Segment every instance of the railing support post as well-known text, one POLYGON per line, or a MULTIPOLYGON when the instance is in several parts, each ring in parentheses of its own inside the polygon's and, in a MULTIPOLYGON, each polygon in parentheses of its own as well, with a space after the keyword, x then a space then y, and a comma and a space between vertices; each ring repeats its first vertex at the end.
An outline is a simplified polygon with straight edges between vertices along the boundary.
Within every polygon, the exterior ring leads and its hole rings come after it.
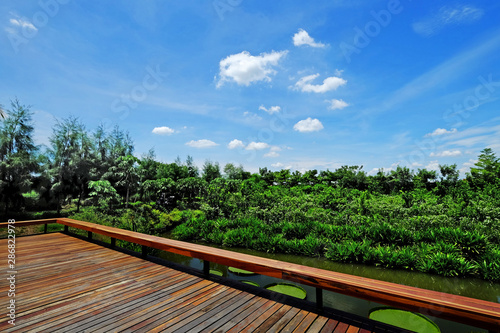
POLYGON ((91 231, 88 231, 88 237, 87 235, 88 240, 92 240, 92 236, 93 236, 91 231))
POLYGON ((210 262, 206 260, 203 260, 203 274, 207 277, 209 276, 210 272, 210 262))
POLYGON ((144 259, 147 258, 148 248, 147 246, 143 245, 141 247, 141 251, 142 255, 140 256, 144 259))
POLYGON ((64 233, 68 233, 69 231, 69 227, 66 225, 64 225, 64 233))
POLYGON ((323 289, 321 288, 316 287, 316 307, 321 310, 323 309, 323 289))
POLYGON ((111 238, 111 247, 113 250, 116 246, 116 238, 111 238))
POLYGON ((48 225, 46 222, 44 225, 44 233, 46 234, 48 230, 48 225))

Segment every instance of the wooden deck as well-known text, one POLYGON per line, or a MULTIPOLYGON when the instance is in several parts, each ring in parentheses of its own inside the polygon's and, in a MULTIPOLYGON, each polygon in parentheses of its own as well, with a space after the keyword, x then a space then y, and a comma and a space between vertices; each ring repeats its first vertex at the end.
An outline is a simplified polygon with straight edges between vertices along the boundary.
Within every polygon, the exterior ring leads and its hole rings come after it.
MULTIPOLYGON (((265 291, 260 295, 251 292, 251 287, 241 287, 220 283, 217 278, 205 279, 200 275, 192 274, 161 265, 61 233, 53 233, 16 238, 16 326, 9 325, 7 316, 0 317, 0 331, 15 332, 187 332, 329 332, 367 333, 374 331, 384 331, 368 320, 354 326, 355 319, 341 320, 337 314, 325 311, 319 312, 307 307, 297 308, 281 297, 271 296, 265 291)), ((0 285, 0 303, 3 310, 9 302, 7 281, 4 277, 0 285)), ((0 271, 7 272, 7 260, 1 260, 0 271)), ((7 248, 7 239, 1 239, 0 248, 7 248)))

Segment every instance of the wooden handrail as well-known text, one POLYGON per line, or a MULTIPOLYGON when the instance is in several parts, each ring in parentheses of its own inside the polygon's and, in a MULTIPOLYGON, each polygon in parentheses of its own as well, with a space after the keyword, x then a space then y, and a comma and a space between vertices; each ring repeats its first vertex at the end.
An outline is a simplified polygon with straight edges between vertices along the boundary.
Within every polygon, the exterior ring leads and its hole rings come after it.
MULTIPOLYGON (((301 283, 307 285, 388 305, 415 312, 427 312, 431 311, 433 316, 482 328, 495 332, 500 332, 500 304, 471 298, 392 283, 290 263, 244 254, 216 248, 169 239, 97 224, 65 218, 28 221, 20 221, 15 223, 16 227, 39 224, 56 223, 76 228, 149 247, 228 266, 240 268, 264 275, 301 283)), ((6 227, 8 223, 0 223, 0 228, 6 227)))

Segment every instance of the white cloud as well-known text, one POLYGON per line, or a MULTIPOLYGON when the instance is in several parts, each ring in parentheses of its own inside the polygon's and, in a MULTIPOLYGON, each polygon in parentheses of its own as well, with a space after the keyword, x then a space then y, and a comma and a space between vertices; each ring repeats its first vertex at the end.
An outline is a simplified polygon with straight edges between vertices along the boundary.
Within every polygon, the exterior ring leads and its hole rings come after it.
POLYGON ((454 7, 448 6, 442 6, 436 13, 425 18, 420 21, 413 23, 412 27, 416 33, 427 37, 435 34, 447 26, 452 25, 457 25, 465 23, 471 23, 478 20, 483 16, 484 12, 482 9, 467 5, 459 5, 454 7))
POLYGON ((198 148, 209 148, 217 146, 218 144, 210 140, 204 139, 203 139, 195 141, 196 140, 192 140, 186 143, 186 145, 191 147, 198 148))
POLYGON ((447 150, 442 152, 436 153, 432 152, 430 155, 430 157, 451 157, 458 156, 462 155, 462 152, 459 150, 449 151, 451 150, 447 150))
POLYGON ((392 163, 390 167, 386 168, 381 167, 377 168, 374 168, 368 172, 367 173, 367 174, 372 176, 377 174, 380 170, 381 171, 386 174, 392 172, 390 171, 395 171, 400 164, 400 162, 394 162, 396 163, 392 163))
POLYGON ((166 126, 161 126, 163 127, 155 127, 152 131, 152 133, 160 135, 170 135, 176 132, 175 131, 175 130, 166 126))
POLYGON ((248 150, 260 150, 264 149, 269 148, 269 144, 268 144, 264 142, 250 142, 245 149, 248 150))
POLYGON ((329 109, 332 110, 342 109, 348 106, 349 106, 349 104, 342 100, 334 99, 330 100, 325 101, 329 103, 330 103, 329 109))
POLYGON ((313 119, 309 117, 306 119, 298 122, 293 126, 294 130, 301 132, 310 132, 319 131, 323 129, 324 128, 321 122, 317 119, 313 119))
POLYGON ((429 162, 429 163, 425 168, 425 169, 430 171, 434 170, 435 171, 439 171, 439 164, 437 160, 433 161, 429 162))
POLYGON ((455 128, 450 129, 452 130, 441 129, 443 128, 438 128, 431 133, 426 134, 425 137, 439 136, 442 135, 448 134, 452 134, 457 132, 457 129, 455 128))
POLYGON ((38 29, 30 22, 21 18, 16 19, 12 18, 9 21, 11 25, 18 27, 22 29, 28 29, 34 31, 38 31, 38 29))
POLYGON ((264 153, 264 157, 268 157, 273 158, 278 157, 281 155, 275 151, 271 151, 269 152, 265 154, 264 153))
POLYGON ((237 139, 233 139, 227 146, 229 150, 230 149, 243 148, 244 146, 243 142, 237 139))
POLYGON ((248 51, 243 51, 243 52, 231 55, 220 61, 220 78, 217 87, 221 87, 225 81, 233 81, 240 85, 249 86, 251 83, 259 81, 272 81, 270 76, 277 72, 271 67, 277 65, 280 59, 286 55, 289 51, 282 51, 278 52, 274 51, 270 53, 263 53, 258 56, 252 56, 248 51))
POLYGON ((246 110, 243 114, 245 120, 253 122, 262 120, 262 117, 254 113, 247 111, 246 110))
POLYGON ((475 165, 478 161, 478 160, 471 159, 467 162, 465 162, 464 161, 463 166, 471 168, 469 167, 471 167, 475 165))
POLYGON ((295 89, 300 90, 303 92, 307 92, 324 93, 328 91, 335 90, 339 87, 345 85, 347 81, 339 77, 328 77, 324 79, 322 84, 318 85, 311 84, 310 82, 317 78, 321 74, 312 74, 314 75, 309 75, 301 78, 295 85, 295 89))
POLYGON ((278 157, 281 155, 277 152, 279 152, 283 150, 283 148, 279 146, 270 146, 270 148, 269 152, 264 155, 264 157, 272 157, 270 158, 278 157))
POLYGON ((280 168, 284 166, 285 165, 279 162, 275 163, 270 165, 275 168, 280 168))
POLYGON ((479 161, 477 160, 471 159, 467 162, 464 162, 459 170, 461 174, 465 174, 470 171, 472 167, 475 167, 475 164, 479 161))
POLYGON ((266 112, 270 114, 276 113, 280 111, 281 109, 281 107, 279 106, 272 106, 268 108, 267 108, 262 105, 258 109, 266 112))
POLYGON ((491 145, 493 139, 494 140, 498 140, 498 139, 491 135, 479 135, 481 136, 476 136, 450 142, 451 144, 459 146, 472 147, 478 145, 491 145))
POLYGON ((312 47, 321 48, 325 47, 325 44, 315 42, 313 38, 304 30, 302 29, 298 29, 300 30, 296 33, 295 33, 293 37, 293 41, 295 46, 308 45, 312 47))
POLYGON ((500 125, 489 126, 490 124, 499 121, 494 118, 484 123, 484 125, 476 126, 466 129, 462 130, 456 134, 452 137, 453 141, 449 141, 449 144, 454 146, 469 147, 475 147, 479 150, 485 147, 491 147, 492 149, 496 149, 496 147, 500 147, 500 125))
POLYGON ((500 146, 500 125, 489 126, 493 123, 498 122, 499 119, 493 118, 481 125, 462 130, 451 137, 446 139, 449 139, 449 144, 454 146, 469 147, 476 147, 477 149, 486 147, 496 148, 494 147, 500 146))

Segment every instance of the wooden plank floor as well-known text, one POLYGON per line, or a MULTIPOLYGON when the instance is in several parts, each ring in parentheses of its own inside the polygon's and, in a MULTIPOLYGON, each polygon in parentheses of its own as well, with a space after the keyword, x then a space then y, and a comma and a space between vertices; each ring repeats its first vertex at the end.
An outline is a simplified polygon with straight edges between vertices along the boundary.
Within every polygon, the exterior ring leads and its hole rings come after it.
MULTIPOLYGON (((5 310, 9 301, 7 280, 3 278, 0 284, 0 302, 1 308, 0 331, 15 332, 215 332, 326 332, 370 333, 370 331, 248 292, 148 261, 83 240, 59 233, 54 233, 16 238, 16 326, 9 325, 5 310)), ((0 268, 1 272, 8 272, 7 261, 2 258, 0 268)), ((1 254, 7 247, 7 240, 3 238, 0 242, 1 254)))

